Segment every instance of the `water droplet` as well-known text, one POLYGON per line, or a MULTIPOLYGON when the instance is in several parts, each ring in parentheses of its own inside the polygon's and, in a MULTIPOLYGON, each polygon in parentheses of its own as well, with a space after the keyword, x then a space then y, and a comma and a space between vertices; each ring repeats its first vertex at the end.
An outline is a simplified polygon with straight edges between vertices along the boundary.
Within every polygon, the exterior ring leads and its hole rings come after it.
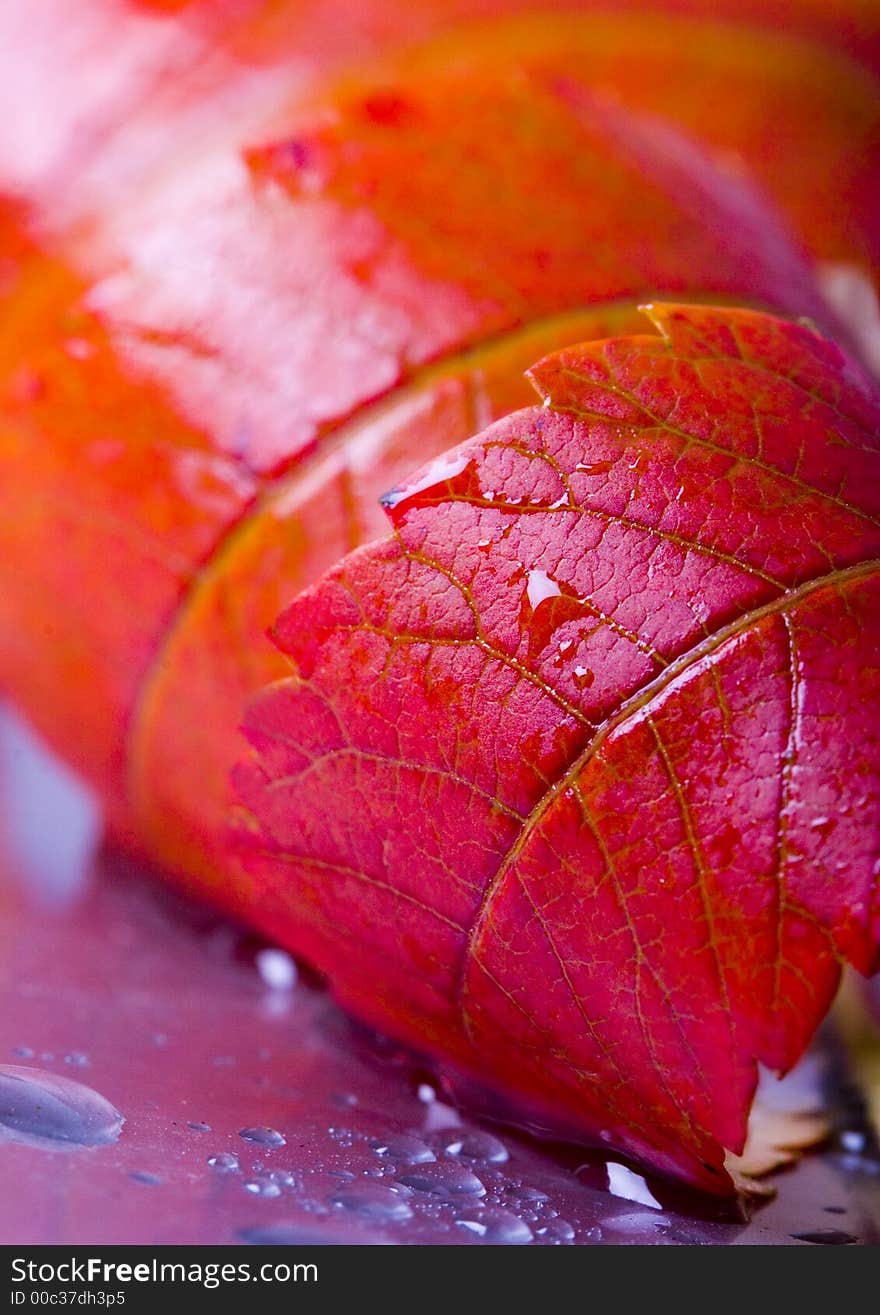
POLYGON ((207 1123, 198 1121, 191 1121, 186 1125, 192 1130, 198 1132, 210 1132, 211 1128, 207 1123))
POLYGON ((578 665, 573 669, 573 677, 575 685, 579 688, 587 688, 593 684, 595 679, 594 672, 588 668, 578 665))
POLYGON ((294 1189, 298 1187, 298 1181, 296 1175, 289 1170, 272 1170, 269 1176, 271 1180, 283 1188, 294 1189))
POLYGON ((433 1086, 427 1083, 420 1083, 417 1089, 417 1096, 420 1102, 426 1104, 430 1104, 436 1100, 436 1092, 433 1086))
POLYGON ((396 486, 380 498, 381 505, 392 514, 392 519, 397 525, 405 511, 414 506, 442 500, 456 492, 461 481, 461 476, 474 469, 474 462, 453 452, 443 454, 432 461, 410 482, 396 486))
POLYGON ((576 645, 574 639, 568 639, 561 642, 558 646, 557 651, 553 658, 553 665, 558 668, 562 667, 575 649, 576 645))
POLYGON ((833 1229, 819 1229, 811 1231, 807 1231, 789 1234, 795 1239, 810 1243, 822 1245, 847 1245, 857 1243, 858 1239, 854 1236, 841 1230, 833 1229))
POLYGON ((16 1057, 24 1059, 33 1059, 35 1053, 33 1049, 27 1046, 15 1046, 12 1052, 16 1057))
POLYGON ((822 839, 827 839, 836 827, 836 819, 826 816, 819 816, 812 820, 810 824, 810 829, 818 833, 822 839))
POLYGON ((239 1161, 238 1156, 233 1153, 227 1152, 222 1152, 208 1158, 207 1163, 214 1169, 219 1172, 237 1172, 239 1168, 239 1161))
POLYGON ((543 601, 550 598, 557 597, 562 593, 559 584, 542 569, 533 569, 528 572, 526 591, 529 604, 534 612, 543 601))
POLYGON ((486 1190, 484 1184, 463 1165, 453 1161, 448 1161, 416 1166, 397 1176, 398 1182, 417 1191, 447 1199, 463 1196, 483 1196, 486 1190))
POLYGON ((840 1133, 839 1139, 841 1147, 846 1151, 852 1154, 859 1154, 865 1149, 866 1143, 866 1138, 864 1133, 857 1131, 847 1130, 840 1133))
POLYGON ((264 984, 272 990, 283 991, 291 991, 296 984, 298 974, 296 964, 292 957, 283 950, 275 948, 265 948, 258 951, 255 958, 256 967, 264 984))
POLYGON ((607 1168, 609 1191, 613 1196, 642 1204, 661 1211, 662 1206, 652 1194, 645 1179, 623 1165, 609 1161, 607 1168))
POLYGON ((243 1140, 267 1147, 279 1147, 286 1145, 286 1140, 282 1134, 276 1130, 268 1127, 257 1126, 241 1129, 238 1134, 243 1140))
POLYGON ((596 475, 605 474, 611 471, 614 466, 614 462, 610 460, 602 460, 588 463, 579 463, 575 468, 577 472, 589 475, 596 475))
POLYGON ((163 1182, 159 1176, 153 1173, 145 1171, 133 1171, 128 1176, 134 1181, 146 1185, 159 1185, 163 1182))
POLYGON ((436 1159, 434 1152, 418 1137, 408 1134, 396 1134, 384 1139, 375 1139, 371 1141, 371 1147, 376 1154, 402 1164, 416 1164, 432 1162, 436 1159))
POLYGON ((474 1231, 488 1244, 503 1245, 521 1245, 530 1243, 533 1239, 532 1231, 525 1222, 509 1211, 497 1208, 467 1210, 456 1218, 456 1225, 474 1231))
POLYGON ((83 1068, 90 1067, 90 1060, 83 1052, 75 1051, 64 1055, 64 1063, 72 1067, 83 1068))
POLYGON ((504 1164, 509 1158, 509 1151, 498 1138, 481 1130, 467 1130, 459 1128, 446 1130, 438 1138, 438 1143, 446 1154, 460 1160, 490 1164, 504 1164))
POLYGON ((535 1202, 545 1202, 550 1199, 547 1193, 530 1185, 516 1184, 509 1184, 507 1189, 509 1194, 519 1200, 535 1202))
POLYGON ((545 1225, 537 1230, 537 1236, 544 1244, 557 1245, 571 1243, 575 1237, 575 1230, 570 1222, 560 1217, 551 1220, 545 1225))
POLYGON ((268 1179, 262 1179, 260 1180, 249 1180, 243 1184, 244 1188, 249 1194, 264 1198, 278 1198, 281 1194, 281 1189, 280 1185, 268 1179))
POLYGON ((332 1198, 332 1202, 346 1210, 372 1219, 401 1221, 412 1217, 413 1212, 404 1198, 404 1194, 389 1187, 359 1182, 340 1188, 332 1198))
POLYGON ((41 1145, 62 1148, 105 1145, 116 1142, 124 1122, 123 1116, 101 1095, 81 1083, 34 1068, 0 1065, 0 1137, 16 1140, 33 1140, 41 1145))

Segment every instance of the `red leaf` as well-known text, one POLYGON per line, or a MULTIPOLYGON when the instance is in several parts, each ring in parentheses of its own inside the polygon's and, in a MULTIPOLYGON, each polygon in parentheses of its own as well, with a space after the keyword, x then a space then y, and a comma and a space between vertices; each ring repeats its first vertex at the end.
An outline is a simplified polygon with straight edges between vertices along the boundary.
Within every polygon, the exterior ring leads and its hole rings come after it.
POLYGON ((793 1064, 827 1009, 846 958, 865 973, 877 966, 880 640, 880 409, 849 377, 838 350, 806 329, 751 312, 666 306, 648 310, 661 334, 582 345, 545 359, 530 373, 546 404, 500 421, 388 497, 395 536, 353 554, 281 617, 275 638, 298 672, 253 704, 246 729, 257 756, 237 778, 255 828, 250 858, 285 937, 329 973, 342 1000, 377 1023, 448 1057, 566 1124, 713 1191, 729 1190, 723 1152, 741 1150, 759 1060, 779 1071, 793 1064))

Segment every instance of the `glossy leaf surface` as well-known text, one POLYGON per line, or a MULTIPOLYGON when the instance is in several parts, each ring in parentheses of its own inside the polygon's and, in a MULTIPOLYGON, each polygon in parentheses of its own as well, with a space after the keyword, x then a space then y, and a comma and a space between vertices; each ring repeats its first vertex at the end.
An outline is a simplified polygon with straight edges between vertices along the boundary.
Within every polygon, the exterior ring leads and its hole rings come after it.
POLYGON ((546 406, 516 413, 441 458, 387 497, 394 536, 354 553, 281 616, 275 638, 297 674, 269 689, 252 707, 246 728, 256 755, 238 771, 248 863, 266 926, 329 973, 342 1000, 371 1020, 517 1095, 543 1115, 713 1191, 728 1190, 723 1153, 740 1151, 758 1060, 780 1071, 792 1065, 826 1010, 845 959, 867 972, 876 966, 880 659, 880 412, 849 374, 836 348, 804 328, 748 312, 657 306, 650 313, 661 333, 566 348, 531 371, 546 406))

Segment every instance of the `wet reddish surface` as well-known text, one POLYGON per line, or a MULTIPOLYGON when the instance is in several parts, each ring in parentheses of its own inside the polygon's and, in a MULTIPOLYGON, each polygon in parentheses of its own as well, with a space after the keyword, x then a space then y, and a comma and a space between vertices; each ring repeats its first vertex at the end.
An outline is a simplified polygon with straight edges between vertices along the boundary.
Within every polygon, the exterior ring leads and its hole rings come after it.
POLYGON ((34 1069, 84 1084, 107 1099, 126 1119, 117 1141, 91 1146, 33 1140, 20 1125, 0 1139, 0 1241, 26 1243, 242 1243, 250 1241, 473 1244, 777 1243, 809 1246, 794 1233, 832 1242, 880 1241, 880 1163, 848 1134, 776 1178, 777 1199, 755 1211, 750 1222, 712 1217, 719 1206, 679 1194, 571 1148, 548 1147, 452 1108, 441 1086, 416 1060, 349 1022, 318 986, 302 979, 289 986, 290 965, 243 932, 184 902, 112 856, 90 857, 95 825, 75 788, 34 755, 31 744, 6 719, 0 737, 3 860, 0 887, 0 1068, 34 1069))

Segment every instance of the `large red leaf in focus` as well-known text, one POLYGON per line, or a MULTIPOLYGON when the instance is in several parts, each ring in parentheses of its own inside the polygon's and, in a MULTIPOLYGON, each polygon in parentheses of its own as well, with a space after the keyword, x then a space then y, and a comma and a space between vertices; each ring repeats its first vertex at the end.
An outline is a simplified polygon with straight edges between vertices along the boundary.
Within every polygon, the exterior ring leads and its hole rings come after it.
POLYGON ((387 499, 395 534, 348 557, 281 617, 275 638, 296 672, 255 701, 245 727, 255 753, 237 774, 245 809, 247 861, 276 934, 328 973, 341 1000, 364 1017, 478 1075, 579 1135, 601 1140, 710 1191, 731 1191, 723 1156, 741 1150, 758 1061, 783 1071, 798 1057, 830 1003, 844 959, 866 972, 876 966, 879 922, 876 808, 880 770, 880 411, 849 375, 837 349, 805 328, 751 312, 668 306, 649 310, 660 333, 585 344, 548 357, 530 372, 546 406, 517 412, 451 452, 387 499))

